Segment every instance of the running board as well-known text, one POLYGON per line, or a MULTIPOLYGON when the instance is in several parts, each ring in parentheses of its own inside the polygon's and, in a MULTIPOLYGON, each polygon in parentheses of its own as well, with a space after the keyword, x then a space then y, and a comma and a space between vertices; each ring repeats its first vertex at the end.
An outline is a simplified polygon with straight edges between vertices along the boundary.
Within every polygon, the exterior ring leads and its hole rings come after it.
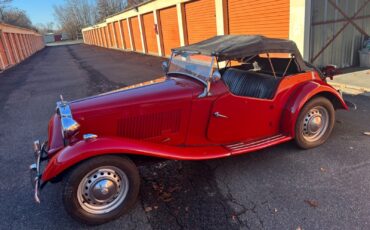
POLYGON ((272 136, 267 138, 256 140, 254 141, 240 142, 233 144, 223 146, 230 151, 232 156, 233 155, 256 151, 261 149, 281 143, 286 142, 292 139, 292 137, 287 136, 279 134, 279 135, 272 136))

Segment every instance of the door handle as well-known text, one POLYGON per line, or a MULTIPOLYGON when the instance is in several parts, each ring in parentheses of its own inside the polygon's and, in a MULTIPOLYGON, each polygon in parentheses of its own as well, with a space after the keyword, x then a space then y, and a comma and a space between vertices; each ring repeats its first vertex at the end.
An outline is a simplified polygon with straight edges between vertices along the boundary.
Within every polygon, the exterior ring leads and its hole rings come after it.
POLYGON ((228 118, 228 116, 218 113, 220 112, 215 112, 213 115, 218 118, 228 118))

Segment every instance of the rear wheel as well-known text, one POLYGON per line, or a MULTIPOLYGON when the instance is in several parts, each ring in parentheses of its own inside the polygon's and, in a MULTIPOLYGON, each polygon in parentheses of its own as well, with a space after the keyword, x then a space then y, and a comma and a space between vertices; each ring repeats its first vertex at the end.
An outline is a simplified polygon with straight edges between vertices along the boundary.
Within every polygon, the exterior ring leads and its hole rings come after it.
POLYGON ((308 102, 303 108, 300 113, 296 123, 295 132, 295 140, 298 145, 302 148, 307 149, 316 147, 322 144, 327 140, 331 133, 334 125, 335 119, 335 111, 331 102, 327 99, 323 97, 317 97, 308 102))
POLYGON ((140 182, 139 173, 134 163, 126 157, 114 156, 100 156, 86 161, 71 170, 65 178, 63 193, 63 202, 66 210, 73 218, 83 223, 92 225, 101 224, 117 218, 128 211, 135 203, 138 195, 140 182))

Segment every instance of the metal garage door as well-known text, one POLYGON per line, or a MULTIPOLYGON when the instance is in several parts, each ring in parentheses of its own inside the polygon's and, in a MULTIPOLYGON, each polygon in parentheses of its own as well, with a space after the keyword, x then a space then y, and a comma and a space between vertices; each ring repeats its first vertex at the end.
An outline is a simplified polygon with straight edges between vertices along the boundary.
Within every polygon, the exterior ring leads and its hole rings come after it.
POLYGON ((9 60, 11 64, 15 64, 16 62, 16 57, 15 59, 14 53, 10 39, 9 34, 10 33, 3 33, 5 44, 6 48, 8 49, 9 59, 9 60))
POLYGON ((175 48, 180 46, 180 41, 178 24, 177 11, 176 7, 171 7, 169 8, 160 10, 159 13, 160 22, 161 26, 161 31, 162 39, 164 54, 166 56, 170 56, 172 47, 173 48, 175 48))
POLYGON ((154 17, 153 13, 150 13, 143 15, 143 21, 145 38, 147 50, 150 53, 154 54, 158 54, 158 48, 156 34, 156 30, 154 21, 154 17))
POLYGON ((111 24, 108 24, 109 34, 110 47, 117 47, 116 41, 115 40, 115 36, 114 32, 113 23, 109 23, 111 24))
POLYGON ((101 35, 102 41, 102 46, 105 47, 106 47, 106 41, 105 30, 103 26, 102 28, 100 28, 101 35))
POLYGON ((134 17, 130 18, 130 19, 132 31, 132 35, 134 43, 134 50, 136 51, 140 51, 142 52, 143 50, 141 38, 141 35, 140 30, 138 17, 134 17))
POLYGON ((97 29, 94 29, 95 35, 95 39, 96 37, 95 42, 96 40, 96 45, 99 46, 100 44, 100 37, 97 29))
POLYGON ((114 22, 114 28, 115 36, 117 44, 116 44, 118 48, 122 48, 123 47, 122 44, 122 40, 120 32, 119 22, 117 21, 118 22, 114 22))
POLYGON ((125 47, 127 49, 131 49, 131 45, 130 40, 128 27, 127 20, 125 19, 121 21, 121 26, 123 34, 125 47))
POLYGON ((110 37, 108 25, 106 27, 105 25, 105 30, 106 42, 106 46, 107 48, 111 47, 111 38, 110 37))
POLYGON ((309 49, 310 49, 309 57, 310 62, 318 66, 324 66, 330 64, 334 64, 342 68, 357 65, 359 62, 358 50, 362 48, 363 43, 365 38, 370 37, 370 0, 343 1, 313 0, 311 10, 312 19, 310 33, 311 33, 309 49))
POLYGON ((187 36, 187 44, 190 44, 198 42, 214 36, 217 34, 216 20, 215 9, 215 0, 199 0, 201 1, 196 1, 184 4, 187 36))
POLYGON ((101 45, 100 44, 100 38, 99 33, 97 29, 94 29, 95 33, 95 41, 97 46, 101 45))
POLYGON ((0 45, 0 52, 2 63, 3 64, 2 69, 6 69, 4 68, 9 65, 8 57, 7 57, 6 53, 6 49, 4 45, 2 44, 5 44, 5 40, 4 42, 3 37, 0 37, 1 40, 0 45))
POLYGON ((94 29, 92 30, 94 39, 94 45, 97 45, 98 44, 96 32, 96 29, 94 29))
POLYGON ((94 29, 95 35, 95 45, 99 46, 100 44, 100 37, 97 29, 94 29))
POLYGON ((269 37, 284 38, 289 38, 289 30, 290 0, 268 0, 270 1, 262 0, 227 0, 228 16, 228 29, 230 34, 261 34, 269 37))

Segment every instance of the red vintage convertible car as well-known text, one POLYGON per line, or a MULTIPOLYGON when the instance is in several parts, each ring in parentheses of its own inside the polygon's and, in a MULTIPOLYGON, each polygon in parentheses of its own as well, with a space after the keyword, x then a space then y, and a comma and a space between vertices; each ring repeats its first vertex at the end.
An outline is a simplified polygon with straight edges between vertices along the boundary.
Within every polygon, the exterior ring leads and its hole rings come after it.
POLYGON ((67 102, 62 99, 57 105, 56 112, 49 121, 48 140, 41 144, 38 140, 34 144, 36 163, 31 166, 31 172, 35 173, 34 181, 36 202, 40 202, 39 191, 48 182, 63 181, 64 185, 62 193, 65 208, 72 217, 87 224, 100 224, 118 217, 129 210, 137 199, 140 181, 139 173, 135 163, 138 158, 158 158, 180 160, 205 160, 232 156, 258 150, 294 139, 298 146, 305 149, 315 147, 325 142, 330 135, 334 125, 336 109, 348 109, 339 92, 326 83, 325 77, 333 75, 333 69, 327 68, 324 75, 316 68, 303 60, 294 42, 287 40, 266 38, 262 36, 226 35, 212 38, 199 43, 175 49, 168 63, 164 63, 165 77, 88 98, 67 102), (47 166, 42 170, 40 164, 47 160, 47 166))

